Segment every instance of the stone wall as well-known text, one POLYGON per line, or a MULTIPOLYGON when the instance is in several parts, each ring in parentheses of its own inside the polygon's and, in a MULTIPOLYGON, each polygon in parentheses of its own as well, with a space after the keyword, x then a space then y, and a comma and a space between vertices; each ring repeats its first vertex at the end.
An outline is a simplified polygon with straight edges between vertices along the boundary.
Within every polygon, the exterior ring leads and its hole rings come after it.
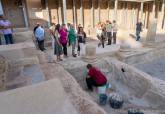
POLYGON ((23 70, 24 66, 30 65, 39 64, 39 61, 37 55, 38 54, 34 44, 33 42, 23 42, 25 43, 21 43, 10 45, 1 45, 0 48, 0 55, 2 55, 8 62, 8 73, 6 78, 7 86, 12 81, 18 77, 22 75, 23 70))
POLYGON ((147 46, 137 49, 129 49, 125 51, 120 51, 116 53, 116 55, 118 59, 119 60, 123 62, 128 64, 133 65, 144 63, 151 62, 151 61, 165 57, 165 52, 164 48, 165 48, 164 42, 160 43, 154 43, 148 44, 146 43, 147 46))
POLYGON ((8 68, 8 64, 4 57, 0 55, 0 91, 4 90, 5 88, 5 83, 6 85, 5 81, 6 83, 6 79, 8 68))
POLYGON ((151 107, 155 109, 159 109, 163 110, 165 106, 165 81, 154 78, 147 74, 131 66, 121 62, 117 61, 118 60, 105 59, 113 68, 113 79, 117 80, 125 85, 127 85, 130 89, 132 93, 133 94, 138 98, 142 99, 146 99, 149 103, 151 107), (124 69, 124 72, 121 70, 124 69))
MULTIPOLYGON (((94 16, 92 13, 92 4, 91 0, 83 0, 83 14, 84 26, 86 30, 93 26, 92 24, 96 25, 99 21, 113 20, 117 20, 117 21, 121 28, 128 29, 135 29, 137 20, 141 18, 140 9, 140 2, 120 1, 118 2, 117 15, 117 19, 115 19, 114 8, 114 1, 102 0, 100 0, 100 5, 99 5, 97 0, 93 0, 93 6, 94 16), (99 8, 100 6, 100 10, 99 12, 99 8)), ((148 24, 149 19, 153 14, 158 20, 158 28, 161 29, 165 26, 163 24, 164 19, 163 18, 164 12, 162 9, 163 5, 162 1, 156 4, 156 8, 154 12, 152 12, 152 8, 154 3, 151 1, 149 2, 145 2, 144 4, 143 13, 143 17, 141 20, 144 26, 144 28, 148 28, 148 24)), ((34 3, 32 0, 28 0, 27 3, 28 10, 30 22, 31 25, 34 25, 34 21, 36 22, 37 20, 44 23, 47 23, 48 19, 48 11, 42 8, 41 4, 39 0, 36 0, 34 3), (36 19, 33 18, 36 17, 36 19)), ((58 0, 48 0, 49 11, 50 15, 51 21, 56 23, 60 23, 64 22, 63 15, 62 1, 60 1, 60 6, 58 0)), ((67 16, 67 22, 71 23, 78 22, 75 24, 82 24, 81 14, 80 7, 81 3, 79 0, 75 0, 76 4, 76 12, 75 17, 76 15, 76 21, 74 20, 73 5, 73 0, 66 0, 67 4, 67 12, 66 10, 67 16)))

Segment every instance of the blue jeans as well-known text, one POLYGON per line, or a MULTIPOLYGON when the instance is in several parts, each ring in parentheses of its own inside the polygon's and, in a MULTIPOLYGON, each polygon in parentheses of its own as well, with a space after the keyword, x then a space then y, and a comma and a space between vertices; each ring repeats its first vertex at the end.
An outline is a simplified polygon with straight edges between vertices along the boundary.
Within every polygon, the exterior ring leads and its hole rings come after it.
POLYGON ((76 42, 72 41, 73 42, 70 42, 72 46, 72 55, 75 55, 75 52, 76 42))
POLYGON ((4 35, 5 39, 6 45, 11 44, 13 44, 13 38, 12 34, 6 34, 4 35))

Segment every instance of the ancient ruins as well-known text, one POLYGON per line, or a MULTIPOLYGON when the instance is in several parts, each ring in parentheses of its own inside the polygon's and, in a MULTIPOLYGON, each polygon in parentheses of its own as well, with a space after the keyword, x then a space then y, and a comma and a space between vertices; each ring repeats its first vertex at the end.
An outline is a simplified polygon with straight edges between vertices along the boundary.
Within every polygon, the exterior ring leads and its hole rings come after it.
MULTIPOLYGON (((0 0, 0 13, 3 5, 3 12, 10 18, 13 12, 14 17, 18 16, 20 12, 18 9, 23 9, 23 20, 20 18, 14 18, 11 22, 16 23, 13 35, 14 36, 15 44, 7 45, 0 45, 0 114, 127 114, 129 109, 139 109, 145 114, 165 114, 165 32, 164 28, 165 14, 164 10, 165 4, 165 0, 44 0, 12 0, 17 2, 11 2, 11 0, 0 0), (75 58, 71 57, 71 47, 68 47, 69 57, 60 62, 51 62, 54 58, 51 42, 50 34, 46 28, 46 42, 45 40, 46 51, 42 52, 38 49, 32 28, 37 21, 43 22, 45 26, 49 26, 50 22, 61 23, 71 22, 71 23, 83 25, 87 34, 87 41, 85 55, 75 58), (99 104, 98 91, 96 87, 93 93, 89 91, 88 92, 85 80, 87 73, 86 65, 90 63, 98 67, 106 76, 111 86, 107 90, 108 97, 113 93, 117 93, 122 96, 124 102, 121 109, 114 109, 110 106, 108 100, 105 106, 99 104), (117 43, 103 48, 97 46, 98 42, 95 31, 96 22, 109 20, 117 20, 118 25, 120 25, 117 36, 117 43), (144 30, 141 34, 142 38, 140 42, 135 41, 135 30, 136 23, 139 17, 144 24, 144 30), (14 8, 16 9, 11 13, 14 8)), ((2 37, 2 43, 4 43, 4 39, 2 37)))

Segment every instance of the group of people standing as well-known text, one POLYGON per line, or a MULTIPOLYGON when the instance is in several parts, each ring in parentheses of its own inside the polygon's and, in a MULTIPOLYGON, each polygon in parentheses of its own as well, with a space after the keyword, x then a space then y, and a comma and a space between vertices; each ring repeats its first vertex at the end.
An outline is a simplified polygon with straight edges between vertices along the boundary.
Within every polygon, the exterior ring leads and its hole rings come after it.
POLYGON ((62 55, 63 53, 64 57, 68 57, 68 54, 67 47, 71 45, 72 47, 72 56, 76 58, 78 53, 78 56, 83 55, 85 50, 85 45, 84 47, 86 40, 86 33, 84 31, 82 26, 80 24, 77 28, 77 33, 75 28, 72 24, 68 23, 67 25, 63 24, 62 25, 58 24, 52 23, 52 26, 49 28, 52 40, 52 46, 54 50, 54 53, 57 57, 57 61, 62 61, 61 55, 62 55), (76 44, 77 45, 77 55, 76 53, 76 44))
POLYGON ((102 22, 99 22, 96 27, 97 38, 101 41, 100 42, 98 45, 99 47, 101 44, 104 49, 105 45, 104 45, 106 40, 108 40, 108 41, 107 45, 111 45, 112 44, 112 40, 113 40, 113 44, 116 44, 116 37, 118 29, 117 24, 115 20, 112 22, 108 20, 107 19, 106 23, 102 22))
MULTIPOLYGON (((69 23, 67 25, 65 24, 61 24, 63 25, 52 23, 51 27, 49 29, 52 40, 52 46, 54 50, 54 55, 58 56, 57 57, 57 61, 62 61, 62 59, 61 55, 64 55, 64 57, 68 57, 68 49, 67 47, 71 45, 72 47, 72 56, 75 57, 86 54, 85 53, 85 49, 86 37, 87 37, 82 26, 81 25, 77 25, 79 26, 75 28, 74 25, 73 25, 69 23), (77 54, 76 51, 76 45, 77 47, 77 54)), ((112 22, 108 20, 104 23, 105 22, 100 22, 96 25, 96 29, 97 37, 100 41, 98 45, 99 48, 102 44, 103 49, 105 46, 105 41, 107 41, 107 45, 116 44, 116 40, 117 36, 118 28, 117 24, 115 20, 112 22)), ((34 29, 34 33, 37 43, 38 41, 38 46, 41 51, 43 51, 45 50, 44 45, 45 35, 45 31, 43 27, 38 23, 34 29)), ((140 38, 140 33, 142 30, 142 23, 138 22, 140 23, 137 23, 136 33, 137 37, 137 42, 140 38)))
POLYGON ((2 38, 1 37, 4 37, 5 41, 5 43, 6 45, 11 44, 15 43, 14 42, 13 40, 12 29, 13 27, 10 21, 3 15, 1 15, 0 17, 0 46, 2 43, 2 38))

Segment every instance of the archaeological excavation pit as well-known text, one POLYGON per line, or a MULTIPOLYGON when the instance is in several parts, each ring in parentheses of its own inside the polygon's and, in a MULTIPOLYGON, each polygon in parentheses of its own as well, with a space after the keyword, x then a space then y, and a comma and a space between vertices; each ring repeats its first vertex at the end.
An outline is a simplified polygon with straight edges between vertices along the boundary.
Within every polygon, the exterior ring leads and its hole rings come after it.
MULTIPOLYGON (((106 58, 98 61, 98 62, 94 65, 101 69, 102 72, 107 76, 108 80, 108 82, 112 85, 111 90, 112 91, 107 92, 107 96, 114 92, 117 93, 122 96, 122 97, 124 101, 123 107, 119 110, 112 109, 109 104, 109 100, 105 106, 101 106, 106 112, 110 114, 111 113, 126 113, 130 109, 140 109, 146 114, 151 114, 151 113, 155 114, 159 114, 164 112, 165 102, 165 82, 156 78, 154 78, 147 74, 131 66, 124 63, 117 61, 119 60, 114 60, 111 58, 106 58)), ((97 90, 96 88, 94 92, 91 92, 87 91, 87 87, 85 82, 85 78, 87 74, 86 66, 87 64, 86 62, 79 60, 75 60, 73 61, 62 63, 62 64, 67 71, 75 78, 84 91, 85 91, 90 95, 92 100, 99 104, 98 101, 98 95, 97 90)))

